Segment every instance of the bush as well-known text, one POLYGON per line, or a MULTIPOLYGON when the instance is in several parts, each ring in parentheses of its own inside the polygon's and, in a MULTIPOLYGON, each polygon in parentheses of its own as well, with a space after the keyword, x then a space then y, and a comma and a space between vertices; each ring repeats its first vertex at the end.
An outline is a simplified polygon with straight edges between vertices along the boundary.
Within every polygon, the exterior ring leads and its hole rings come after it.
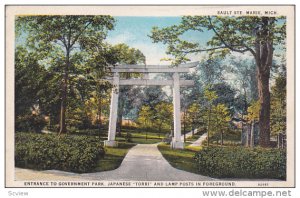
POLYGON ((243 147, 206 147, 202 149, 202 150, 195 154, 195 159, 198 165, 198 169, 200 174, 207 175, 212 177, 223 178, 259 178, 286 179, 286 151, 279 149, 256 148, 252 149, 243 147))
POLYGON ((38 169, 41 170, 53 169, 67 171, 82 173, 91 171, 96 167, 97 163, 100 159, 104 157, 105 152, 103 147, 100 143, 99 137, 73 136, 69 135, 58 137, 57 135, 45 134, 21 133, 15 133, 15 163, 17 167, 38 169))
POLYGON ((41 131, 47 124, 47 123, 44 117, 40 115, 35 115, 34 114, 30 115, 18 116, 16 119, 15 125, 16 131, 28 131, 41 132, 41 131))

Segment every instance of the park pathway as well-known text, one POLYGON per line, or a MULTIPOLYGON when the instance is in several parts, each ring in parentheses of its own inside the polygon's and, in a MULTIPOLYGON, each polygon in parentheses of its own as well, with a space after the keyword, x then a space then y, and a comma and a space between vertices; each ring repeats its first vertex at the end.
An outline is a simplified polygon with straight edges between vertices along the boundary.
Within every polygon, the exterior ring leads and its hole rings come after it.
MULTIPOLYGON (((185 134, 186 139, 192 136, 193 135, 193 131, 191 131, 185 134)), ((184 141, 184 135, 181 135, 181 140, 184 141)), ((195 135, 197 133, 197 129, 195 129, 194 132, 195 135)))
POLYGON ((195 141, 191 144, 188 146, 201 146, 203 141, 207 138, 207 133, 205 133, 202 135, 195 141))
POLYGON ((180 170, 174 168, 165 160, 160 152, 157 147, 157 144, 138 144, 129 150, 120 167, 115 170, 102 172, 81 174, 70 173, 61 171, 56 171, 52 170, 46 171, 35 171, 26 169, 22 169, 16 168, 16 180, 79 180, 111 180, 134 181, 201 181, 214 180, 214 179, 200 175, 180 170))
MULTIPOLYGON (((207 133, 205 133, 199 137, 196 141, 192 142, 193 143, 188 146, 201 146, 203 141, 207 138, 207 133)), ((193 134, 193 132, 191 131, 187 133, 186 134, 186 139, 192 136, 193 134)), ((181 138, 182 141, 184 141, 184 135, 182 135, 181 138)), ((197 129, 195 129, 194 134, 198 133, 197 132, 197 129)))

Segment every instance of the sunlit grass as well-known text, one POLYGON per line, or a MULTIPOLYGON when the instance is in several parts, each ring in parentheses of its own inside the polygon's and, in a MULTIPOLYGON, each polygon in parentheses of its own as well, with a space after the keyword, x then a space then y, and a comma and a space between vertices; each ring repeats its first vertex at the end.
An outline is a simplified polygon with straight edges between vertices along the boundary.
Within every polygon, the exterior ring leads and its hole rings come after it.
POLYGON ((201 150, 203 147, 201 146, 191 146, 189 145, 185 147, 185 149, 197 152, 201 150))
POLYGON ((194 173, 198 173, 197 165, 195 160, 194 159, 194 158, 196 151, 186 148, 182 150, 178 149, 171 149, 169 145, 162 143, 158 145, 158 149, 159 149, 165 159, 175 168, 186 171, 194 173))

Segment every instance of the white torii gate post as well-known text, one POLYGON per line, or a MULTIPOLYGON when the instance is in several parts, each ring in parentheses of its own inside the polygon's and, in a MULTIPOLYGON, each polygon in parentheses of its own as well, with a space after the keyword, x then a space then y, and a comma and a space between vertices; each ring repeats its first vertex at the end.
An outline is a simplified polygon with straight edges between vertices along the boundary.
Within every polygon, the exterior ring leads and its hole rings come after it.
POLYGON ((110 114, 109 121, 108 140, 104 141, 104 146, 113 147, 117 147, 117 141, 115 141, 116 129, 117 118, 118 108, 119 87, 119 73, 114 73, 113 82, 113 87, 111 97, 110 114))
POLYGON ((173 108, 174 126, 174 136, 171 143, 171 147, 174 148, 182 149, 184 148, 184 144, 181 139, 181 128, 180 101, 180 84, 178 71, 173 74, 173 108))

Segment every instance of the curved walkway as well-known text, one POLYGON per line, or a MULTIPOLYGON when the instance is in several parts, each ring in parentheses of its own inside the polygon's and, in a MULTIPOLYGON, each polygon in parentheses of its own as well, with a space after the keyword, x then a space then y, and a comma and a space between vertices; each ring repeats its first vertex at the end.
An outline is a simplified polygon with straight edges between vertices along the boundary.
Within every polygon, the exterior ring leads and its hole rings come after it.
POLYGON ((203 141, 206 140, 207 136, 207 133, 205 133, 202 135, 195 141, 191 144, 188 146, 201 146, 203 141))
POLYGON ((157 144, 139 144, 130 149, 119 168, 115 170, 102 172, 81 174, 70 173, 61 171, 56 171, 52 170, 46 171, 35 171, 26 169, 22 169, 16 168, 16 180, 85 180, 112 180, 135 181, 200 181, 215 180, 215 179, 204 176, 191 173, 173 168, 163 157, 157 147, 157 144))

